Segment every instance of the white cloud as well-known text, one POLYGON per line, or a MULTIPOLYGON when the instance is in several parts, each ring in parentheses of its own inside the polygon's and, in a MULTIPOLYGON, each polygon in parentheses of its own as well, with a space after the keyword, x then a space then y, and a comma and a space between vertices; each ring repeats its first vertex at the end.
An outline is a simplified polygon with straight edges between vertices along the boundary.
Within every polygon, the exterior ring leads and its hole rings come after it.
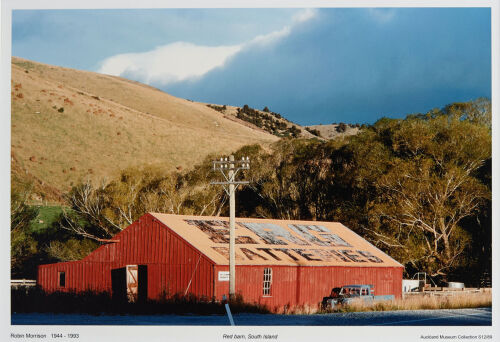
POLYGON ((130 53, 114 55, 104 60, 98 72, 111 75, 129 77, 147 84, 164 85, 189 79, 200 77, 218 67, 223 67, 227 60, 248 46, 255 44, 271 44, 287 36, 291 33, 293 26, 310 20, 316 16, 316 11, 311 9, 305 9, 294 15, 292 19, 292 24, 264 35, 260 35, 247 42, 236 45, 224 46, 201 46, 186 42, 177 42, 158 47, 150 51, 139 53, 130 53))
POLYGON ((314 9, 306 9, 304 10, 303 10, 294 15, 292 19, 294 22, 299 23, 305 22, 312 19, 317 15, 317 11, 314 9))
POLYGON ((280 39, 289 35, 291 31, 291 27, 290 26, 286 26, 281 29, 282 30, 276 31, 274 31, 268 34, 262 35, 257 36, 250 41, 246 44, 244 45, 257 44, 270 44, 280 39))
POLYGON ((260 35, 254 38, 249 42, 247 43, 248 45, 253 44, 270 44, 276 41, 289 35, 292 31, 293 26, 303 23, 312 19, 316 17, 317 11, 314 9, 304 9, 297 13, 292 17, 292 25, 288 25, 279 30, 269 33, 265 35, 260 35))
POLYGON ((213 69, 222 66, 232 56, 242 49, 241 45, 211 47, 207 46, 200 46, 184 42, 178 42, 159 47, 151 51, 140 53, 135 53, 121 54, 110 57, 103 61, 99 72, 119 76, 131 75, 136 79, 148 84, 165 84, 184 80, 201 76, 213 69))

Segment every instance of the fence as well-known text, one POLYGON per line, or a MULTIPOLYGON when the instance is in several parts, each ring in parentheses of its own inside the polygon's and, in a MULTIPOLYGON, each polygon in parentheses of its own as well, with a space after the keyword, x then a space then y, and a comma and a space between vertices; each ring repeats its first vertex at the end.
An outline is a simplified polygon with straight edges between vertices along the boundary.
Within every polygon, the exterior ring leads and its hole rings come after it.
POLYGON ((26 287, 32 287, 36 286, 36 280, 24 279, 11 279, 11 288, 26 287))
POLYGON ((491 293, 492 289, 490 288, 460 288, 438 287, 428 287, 423 289, 423 291, 415 292, 404 292, 402 297, 423 296, 448 296, 459 295, 467 293, 467 294, 484 293, 491 293))

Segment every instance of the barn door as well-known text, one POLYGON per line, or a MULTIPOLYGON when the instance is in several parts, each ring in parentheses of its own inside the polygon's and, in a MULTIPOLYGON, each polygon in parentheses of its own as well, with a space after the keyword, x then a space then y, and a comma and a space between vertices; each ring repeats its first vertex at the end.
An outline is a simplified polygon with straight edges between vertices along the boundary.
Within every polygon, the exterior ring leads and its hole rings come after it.
POLYGON ((139 286, 138 277, 138 265, 127 265, 126 268, 126 284, 127 298, 129 302, 136 302, 138 298, 138 284, 139 286))
POLYGON ((128 265, 121 268, 111 270, 112 278, 112 296, 114 300, 121 301, 126 301, 134 303, 134 302, 147 300, 147 265, 128 265))

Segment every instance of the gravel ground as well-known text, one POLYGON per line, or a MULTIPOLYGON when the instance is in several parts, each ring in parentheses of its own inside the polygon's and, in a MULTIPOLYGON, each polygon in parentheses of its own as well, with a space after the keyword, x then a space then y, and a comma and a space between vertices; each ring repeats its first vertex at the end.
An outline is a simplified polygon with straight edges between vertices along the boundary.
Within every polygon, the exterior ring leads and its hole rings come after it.
MULTIPOLYGON (((233 316, 235 325, 240 326, 367 326, 381 325, 390 326, 488 326, 492 324, 492 308, 478 308, 476 309, 433 310, 399 311, 371 312, 341 313, 314 315, 287 315, 237 314, 233 316)), ((52 314, 25 313, 21 314, 12 314, 11 319, 12 325, 166 325, 218 326, 229 325, 228 317, 221 315, 210 315, 206 316, 192 315, 104 315, 98 316, 78 314, 52 314)))

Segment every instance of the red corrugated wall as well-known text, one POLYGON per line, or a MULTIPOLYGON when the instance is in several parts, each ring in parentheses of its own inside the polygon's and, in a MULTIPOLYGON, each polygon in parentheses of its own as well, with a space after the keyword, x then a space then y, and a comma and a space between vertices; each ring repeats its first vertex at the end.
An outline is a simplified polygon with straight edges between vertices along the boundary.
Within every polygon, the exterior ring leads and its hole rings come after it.
POLYGON ((101 246, 85 258, 79 261, 43 265, 39 266, 37 282, 45 291, 83 291, 88 290, 111 292, 111 270, 129 265, 147 265, 148 279, 148 298, 153 299, 157 298, 164 292, 171 294, 187 292, 211 298, 213 294, 213 262, 149 214, 146 214, 126 229, 114 236, 113 240, 119 241, 101 246), (66 272, 66 287, 58 288, 58 274, 61 270, 66 272))
MULTIPOLYGON (((329 295, 332 288, 352 284, 374 284, 375 295, 384 295, 393 294, 396 298, 400 298, 402 294, 402 267, 330 267, 308 266, 236 266, 236 291, 241 293, 246 302, 266 304, 269 308, 299 305, 318 305, 324 297, 329 295), (271 296, 263 296, 263 274, 266 267, 272 268, 272 279, 271 296)), ((228 271, 228 266, 215 266, 216 298, 221 298, 223 294, 228 294, 228 281, 218 281, 218 271, 228 271)))
MULTIPOLYGON (((39 266, 37 283, 46 291, 111 291, 111 270, 129 265, 147 265, 148 275, 148 298, 157 300, 163 292, 170 294, 189 292, 200 296, 221 298, 223 294, 228 294, 228 282, 218 281, 218 271, 228 271, 228 266, 218 266, 191 245, 150 215, 146 214, 112 239, 119 241, 103 245, 82 260, 78 261, 59 263, 39 266), (58 274, 61 270, 66 272, 66 288, 58 288, 58 274)), ((376 295, 393 294, 397 297, 401 296, 403 267, 359 267, 285 266, 236 266, 236 290, 242 293, 245 301, 265 304, 272 308, 287 305, 317 305, 324 296, 328 296, 332 288, 350 284, 374 284, 376 295), (272 280, 271 296, 266 297, 262 296, 263 274, 265 267, 272 268, 272 280)))

